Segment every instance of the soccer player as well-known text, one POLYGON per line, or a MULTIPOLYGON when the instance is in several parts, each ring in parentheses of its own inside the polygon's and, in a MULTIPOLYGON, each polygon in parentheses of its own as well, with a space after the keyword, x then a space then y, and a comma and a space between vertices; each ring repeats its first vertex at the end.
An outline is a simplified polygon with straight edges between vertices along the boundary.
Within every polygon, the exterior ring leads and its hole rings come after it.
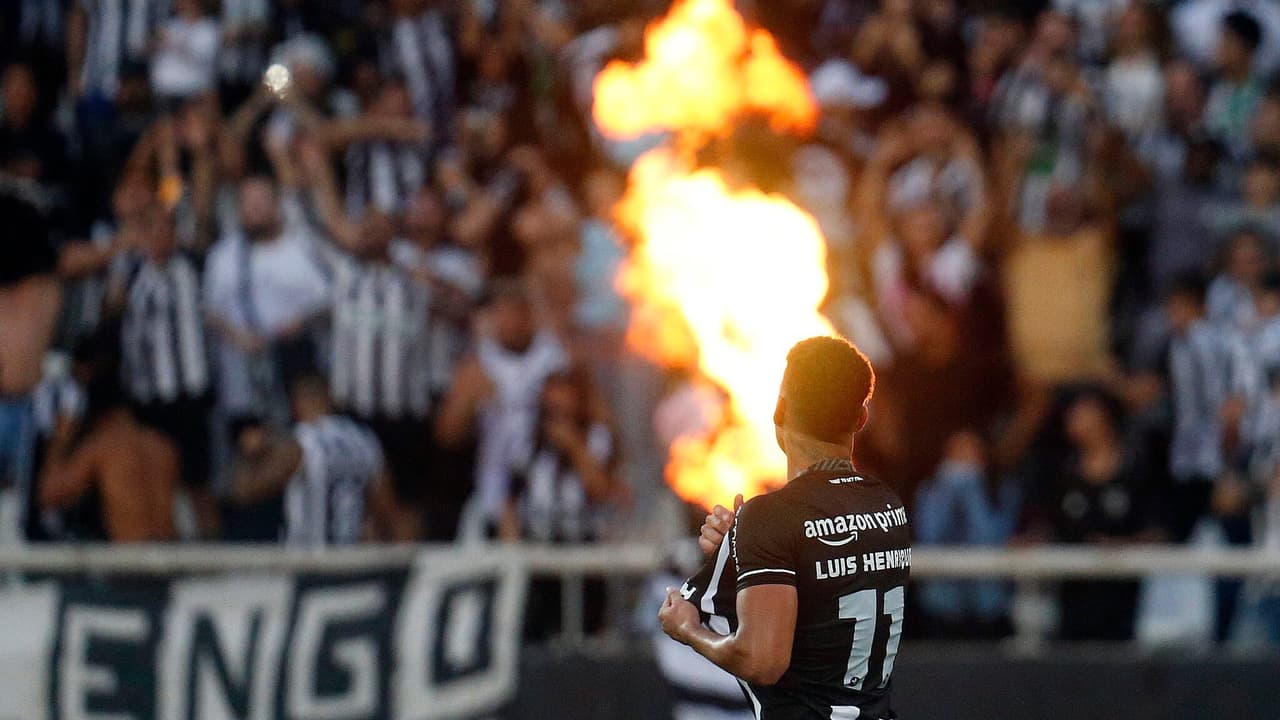
POLYGON ((818 337, 802 341, 790 350, 774 417, 777 439, 788 460, 788 484, 739 506, 734 516, 718 506, 703 527, 702 548, 712 553, 706 565, 679 590, 671 590, 658 615, 665 632, 738 678, 760 720, 865 720, 897 717, 890 708, 891 676, 900 638, 911 554, 909 530, 902 502, 890 487, 857 471, 851 462, 854 436, 868 421, 867 403, 874 388, 874 373, 867 359, 849 343, 836 338, 818 337))

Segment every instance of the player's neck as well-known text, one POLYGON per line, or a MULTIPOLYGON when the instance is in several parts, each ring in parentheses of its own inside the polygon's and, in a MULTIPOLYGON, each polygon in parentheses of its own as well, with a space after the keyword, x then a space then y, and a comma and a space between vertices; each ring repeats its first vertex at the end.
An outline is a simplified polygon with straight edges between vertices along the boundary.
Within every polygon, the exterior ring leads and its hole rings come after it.
POLYGON ((832 459, 852 459, 852 448, 848 445, 829 442, 787 431, 785 441, 788 466, 787 476, 790 481, 820 461, 832 459))

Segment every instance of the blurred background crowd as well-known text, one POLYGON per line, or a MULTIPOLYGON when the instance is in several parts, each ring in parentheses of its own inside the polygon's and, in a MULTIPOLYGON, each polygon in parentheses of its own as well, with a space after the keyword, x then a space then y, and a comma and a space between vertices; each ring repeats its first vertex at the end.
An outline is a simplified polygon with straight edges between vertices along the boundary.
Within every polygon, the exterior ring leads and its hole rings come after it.
MULTIPOLYGON (((690 414, 685 378, 651 367, 624 347, 628 308, 612 281, 631 241, 611 221, 631 160, 661 138, 610 141, 591 122, 592 78, 611 59, 639 59, 644 25, 666 12, 666 2, 632 0, 14 0, 0 5, 0 397, 0 470, 17 498, 9 518, 27 541, 219 539, 307 544, 487 537, 569 543, 659 534, 672 502, 660 483, 665 444, 690 414)), ((859 441, 858 466, 895 484, 910 506, 918 544, 1280 543, 1280 83, 1280 4, 1266 0, 1006 0, 741 0, 737 6, 807 72, 822 116, 811 138, 782 138, 746 126, 730 142, 742 171, 816 216, 829 244, 829 318, 872 358, 879 374, 873 421, 859 441)), ((1001 583, 932 581, 917 588, 915 633, 1000 637, 1009 631, 1010 593, 1001 583)), ((1091 581, 1063 585, 1061 635, 1077 640, 1132 637, 1139 594, 1137 582, 1091 581)), ((1223 580, 1216 589, 1216 638, 1228 637, 1244 605, 1257 608, 1280 640, 1280 607, 1268 590, 1223 580)))

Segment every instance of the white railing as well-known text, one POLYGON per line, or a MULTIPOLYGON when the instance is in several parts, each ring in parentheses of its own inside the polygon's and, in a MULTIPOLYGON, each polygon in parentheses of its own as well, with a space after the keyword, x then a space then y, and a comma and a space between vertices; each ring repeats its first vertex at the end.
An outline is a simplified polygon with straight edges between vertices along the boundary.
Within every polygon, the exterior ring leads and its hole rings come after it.
MULTIPOLYGON (((476 552, 476 546, 367 545, 320 550, 304 550, 258 545, 194 544, 190 545, 61 545, 0 547, 0 570, 39 572, 141 573, 168 574, 274 570, 339 574, 408 566, 424 547, 453 548, 460 555, 476 552)), ((1109 549, 1073 546, 1044 546, 1022 549, 1003 549, 931 546, 915 548, 912 559, 912 578, 1002 578, 1030 581, 1072 579, 1138 577, 1185 573, 1240 577, 1280 576, 1280 554, 1256 549, 1193 549, 1154 545, 1109 549)), ((665 555, 658 546, 647 544, 606 544, 577 546, 510 545, 505 549, 536 574, 566 576, 585 574, 622 577, 647 575, 663 568, 665 555)))
MULTIPOLYGON (((1000 578, 1014 581, 1019 598, 1032 603, 1043 601, 1051 582, 1068 579, 1136 578, 1180 574, 1280 579, 1280 554, 1256 549, 1191 549, 1167 546, 1132 546, 1121 548, 1046 546, 1022 549, 1004 549, 932 546, 913 550, 911 578, 1000 578)), ((345 574, 410 567, 423 549, 445 549, 463 559, 494 551, 492 546, 369 545, 321 550, 303 550, 257 545, 58 545, 27 547, 0 547, 0 571, 39 573, 118 573, 172 575, 235 572, 297 572, 345 574)), ((667 568, 666 554, 655 544, 620 544, 616 545, 560 546, 511 545, 502 547, 534 575, 558 577, 565 583, 561 609, 564 644, 576 647, 584 642, 584 612, 581 589, 584 576, 601 576, 609 580, 610 618, 626 617, 626 605, 634 599, 635 585, 626 582, 651 575, 667 568)), ((1018 645, 1029 652, 1037 650, 1047 629, 1041 620, 1018 623, 1018 645)))

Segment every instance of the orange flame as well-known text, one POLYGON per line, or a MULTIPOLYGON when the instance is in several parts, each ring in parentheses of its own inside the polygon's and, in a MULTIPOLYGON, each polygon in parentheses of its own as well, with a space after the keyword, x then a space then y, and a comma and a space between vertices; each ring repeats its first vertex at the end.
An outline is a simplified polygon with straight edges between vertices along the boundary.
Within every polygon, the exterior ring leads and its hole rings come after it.
POLYGON ((665 366, 694 369, 721 388, 729 399, 719 425, 705 434, 681 436, 672 445, 666 471, 668 481, 682 498, 707 505, 730 502, 736 492, 751 498, 785 479, 785 459, 775 444, 772 412, 788 349, 803 337, 834 334, 831 325, 818 311, 828 288, 824 240, 814 219, 783 196, 748 187, 732 187, 718 168, 694 166, 693 151, 709 138, 727 136, 745 115, 764 115, 775 132, 808 132, 818 114, 802 72, 780 55, 772 38, 763 30, 749 29, 727 0, 678 0, 666 18, 646 29, 644 60, 635 65, 613 62, 596 77, 594 115, 598 126, 611 137, 628 138, 659 130, 675 131, 675 147, 659 147, 643 155, 631 169, 626 195, 616 209, 619 223, 636 238, 636 245, 618 281, 634 308, 628 344, 665 366))
POLYGON ((762 29, 749 29, 727 0, 679 0, 665 19, 645 30, 645 60, 633 66, 618 60, 610 63, 595 78, 593 114, 599 126, 613 137, 632 138, 654 131, 674 130, 686 133, 722 134, 731 130, 735 120, 748 113, 765 115, 776 132, 809 132, 814 126, 818 113, 802 71, 781 55, 773 38, 762 29))

